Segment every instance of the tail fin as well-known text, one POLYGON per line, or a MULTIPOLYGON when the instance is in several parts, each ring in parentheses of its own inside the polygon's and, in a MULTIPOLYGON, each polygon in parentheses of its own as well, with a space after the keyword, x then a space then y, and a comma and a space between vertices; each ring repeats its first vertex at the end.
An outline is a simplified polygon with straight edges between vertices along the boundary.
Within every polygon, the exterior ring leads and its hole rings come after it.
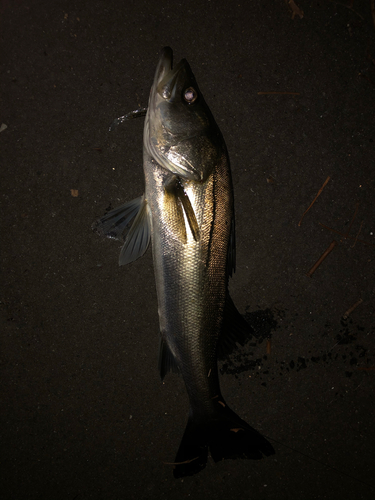
POLYGON ((175 461, 174 477, 179 478, 197 473, 206 467, 209 447, 213 460, 217 462, 226 459, 235 459, 239 458, 250 459, 261 459, 264 455, 268 456, 275 453, 271 444, 257 431, 251 427, 227 406, 219 406, 215 415, 203 421, 195 419, 193 414, 190 415, 175 461))

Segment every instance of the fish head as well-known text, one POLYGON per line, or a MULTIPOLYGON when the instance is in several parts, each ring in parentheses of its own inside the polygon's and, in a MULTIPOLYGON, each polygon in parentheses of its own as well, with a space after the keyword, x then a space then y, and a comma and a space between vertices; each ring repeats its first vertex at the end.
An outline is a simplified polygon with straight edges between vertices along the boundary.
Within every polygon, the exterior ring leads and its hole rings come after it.
POLYGON ((206 180, 222 156, 225 149, 224 141, 220 131, 200 91, 195 78, 187 61, 183 59, 173 67, 173 54, 171 48, 165 47, 162 52, 155 74, 154 80, 150 93, 148 110, 145 123, 144 140, 144 146, 148 154, 164 168, 184 179, 201 182, 206 180))

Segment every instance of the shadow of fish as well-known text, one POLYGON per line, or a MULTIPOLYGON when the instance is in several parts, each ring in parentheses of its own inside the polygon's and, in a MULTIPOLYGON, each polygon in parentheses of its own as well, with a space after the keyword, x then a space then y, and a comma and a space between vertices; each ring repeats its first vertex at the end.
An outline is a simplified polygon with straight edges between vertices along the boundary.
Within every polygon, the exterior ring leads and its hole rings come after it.
POLYGON ((223 137, 199 89, 187 60, 181 60, 176 66, 172 67, 172 50, 167 47, 163 51, 158 64, 150 94, 144 129, 143 156, 146 189, 144 195, 110 212, 92 226, 100 235, 125 240, 119 259, 120 266, 133 261, 145 253, 151 238, 157 293, 161 340, 159 358, 159 369, 162 380, 168 371, 181 372, 189 395, 190 407, 187 425, 174 464, 174 477, 181 477, 197 473, 205 467, 209 450, 214 461, 230 458, 245 458, 258 459, 274 453, 273 448, 265 438, 241 419, 227 406, 220 392, 217 364, 218 350, 224 352, 249 335, 249 326, 236 309, 228 293, 228 280, 235 268, 234 204, 229 160, 223 137), (134 220, 128 233, 127 227, 134 220))

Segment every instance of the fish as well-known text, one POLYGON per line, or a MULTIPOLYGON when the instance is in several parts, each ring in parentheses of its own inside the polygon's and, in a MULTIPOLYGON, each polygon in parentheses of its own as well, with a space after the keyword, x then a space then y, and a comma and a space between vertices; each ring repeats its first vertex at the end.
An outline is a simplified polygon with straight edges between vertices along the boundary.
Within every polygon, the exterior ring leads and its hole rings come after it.
MULTIPOLYGON (((123 266, 143 256, 151 241, 157 296, 160 333, 159 370, 162 381, 168 372, 181 373, 185 384, 190 405, 187 423, 175 460, 173 474, 177 478, 193 475, 205 468, 209 452, 215 462, 230 458, 260 459, 275 452, 268 440, 244 421, 229 407, 221 394, 217 361, 218 355, 229 352, 237 343, 243 344, 251 331, 251 327, 240 314, 229 295, 228 282, 235 269, 235 225, 233 187, 228 153, 223 137, 203 96, 188 62, 184 58, 173 67, 173 50, 165 46, 159 59, 150 93, 143 134, 143 164, 146 190, 142 196, 111 211, 93 224, 93 228, 99 235, 124 241, 118 263, 123 266)), ((135 111, 125 117, 140 116, 141 112, 135 111)))

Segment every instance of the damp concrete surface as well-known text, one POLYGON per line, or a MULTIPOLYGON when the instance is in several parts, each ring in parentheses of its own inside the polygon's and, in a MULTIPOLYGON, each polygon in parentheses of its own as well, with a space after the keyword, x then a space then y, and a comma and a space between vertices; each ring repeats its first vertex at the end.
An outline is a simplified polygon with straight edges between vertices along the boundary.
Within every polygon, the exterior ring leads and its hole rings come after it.
POLYGON ((374 355, 374 259, 375 243, 374 190, 375 28, 371 1, 226 1, 0 0, 1 79, 0 137, 1 215, 1 452, 0 463, 2 500, 234 499, 243 500, 345 499, 370 500, 375 496, 374 355), (118 268, 119 242, 101 239, 91 231, 91 224, 108 209, 142 195, 144 184, 142 168, 142 118, 125 123, 109 133, 108 126, 115 118, 146 105, 160 51, 168 44, 174 51, 175 62, 186 57, 225 139, 231 160, 236 210, 237 270, 230 282, 230 293, 239 311, 254 328, 254 335, 218 363, 222 390, 228 405, 273 444, 276 454, 262 460, 227 460, 216 464, 210 459, 202 473, 182 479, 173 479, 172 464, 187 421, 188 400, 181 376, 170 374, 161 384, 157 368, 159 338, 157 304, 151 252, 128 266, 118 268))

